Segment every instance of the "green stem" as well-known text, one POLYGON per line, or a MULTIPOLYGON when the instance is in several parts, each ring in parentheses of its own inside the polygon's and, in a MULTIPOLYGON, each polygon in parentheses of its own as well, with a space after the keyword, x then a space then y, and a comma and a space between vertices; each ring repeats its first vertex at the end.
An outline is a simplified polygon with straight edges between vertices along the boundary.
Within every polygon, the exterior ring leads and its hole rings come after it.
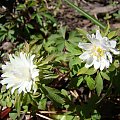
POLYGON ((107 27, 104 25, 98 20, 86 12, 80 8, 79 8, 74 4, 68 0, 63 0, 66 2, 72 7, 75 9, 84 16, 90 20, 97 25, 103 29, 104 29, 107 27))

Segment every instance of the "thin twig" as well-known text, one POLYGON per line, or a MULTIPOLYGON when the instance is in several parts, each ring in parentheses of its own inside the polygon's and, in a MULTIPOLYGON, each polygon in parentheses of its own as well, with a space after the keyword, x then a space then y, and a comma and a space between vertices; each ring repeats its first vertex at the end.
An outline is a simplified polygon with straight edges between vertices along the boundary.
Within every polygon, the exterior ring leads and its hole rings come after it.
POLYGON ((37 116, 38 114, 38 116, 47 120, 54 120, 41 114, 36 113, 37 116))
POLYGON ((39 113, 44 114, 50 114, 63 113, 69 112, 71 111, 63 110, 61 111, 39 111, 39 113))

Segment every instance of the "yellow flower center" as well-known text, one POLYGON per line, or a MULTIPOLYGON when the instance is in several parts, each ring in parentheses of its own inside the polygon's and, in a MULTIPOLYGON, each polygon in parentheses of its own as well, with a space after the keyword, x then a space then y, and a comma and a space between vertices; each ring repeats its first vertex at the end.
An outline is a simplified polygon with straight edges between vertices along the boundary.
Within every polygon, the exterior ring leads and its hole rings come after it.
POLYGON ((102 57, 104 54, 104 50, 99 46, 94 46, 92 52, 94 53, 92 55, 96 56, 98 58, 102 57))

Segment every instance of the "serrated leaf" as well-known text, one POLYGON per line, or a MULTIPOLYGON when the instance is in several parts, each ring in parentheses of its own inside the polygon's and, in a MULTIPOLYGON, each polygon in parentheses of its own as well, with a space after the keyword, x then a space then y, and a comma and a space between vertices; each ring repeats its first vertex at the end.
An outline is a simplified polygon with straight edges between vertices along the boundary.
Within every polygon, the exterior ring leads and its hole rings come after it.
POLYGON ((81 63, 81 59, 78 58, 80 57, 73 57, 75 58, 71 58, 69 61, 69 66, 71 70, 75 64, 76 66, 77 64, 80 65, 81 63))
POLYGON ((95 88, 95 82, 92 77, 88 76, 85 77, 85 78, 87 85, 91 91, 92 90, 95 88))
POLYGON ((64 99, 59 95, 61 94, 60 91, 54 88, 49 87, 45 86, 41 87, 42 89, 45 93, 52 101, 62 104, 64 103, 64 99))
POLYGON ((60 30, 60 32, 63 38, 65 39, 66 29, 66 27, 61 27, 60 30))
POLYGON ((80 50, 75 49, 74 46, 66 41, 65 42, 66 50, 70 52, 71 54, 76 55, 80 55, 81 51, 80 53, 80 50))
POLYGON ((103 80, 100 74, 101 73, 98 73, 95 80, 96 82, 96 90, 99 97, 103 88, 103 80))
POLYGON ((47 56, 45 60, 41 63, 40 63, 39 67, 40 66, 47 64, 54 59, 56 55, 54 54, 50 54, 52 55, 47 56))
POLYGON ((51 15, 47 13, 43 13, 43 15, 41 12, 42 15, 46 17, 46 18, 50 20, 54 23, 57 23, 56 19, 51 15))
POLYGON ((101 75, 104 79, 109 80, 110 80, 110 78, 105 72, 101 72, 101 75))
POLYGON ((42 25, 42 16, 41 16, 37 14, 36 13, 36 18, 38 23, 40 24, 38 25, 42 25))

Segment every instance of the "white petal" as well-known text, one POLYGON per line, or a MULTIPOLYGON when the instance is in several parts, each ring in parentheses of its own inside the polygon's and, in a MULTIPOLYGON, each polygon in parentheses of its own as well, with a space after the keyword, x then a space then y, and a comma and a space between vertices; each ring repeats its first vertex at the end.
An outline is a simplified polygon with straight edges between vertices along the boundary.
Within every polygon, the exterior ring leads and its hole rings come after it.
POLYGON ((85 67, 88 68, 92 66, 93 64, 93 57, 89 57, 86 62, 85 67))
POLYGON ((85 60, 89 58, 90 56, 89 52, 85 51, 87 52, 85 52, 79 56, 80 59, 85 60))
POLYGON ((3 85, 8 83, 12 83, 13 81, 12 80, 8 78, 4 78, 4 79, 0 81, 1 84, 3 85))
POLYGON ((111 64, 112 62, 112 54, 111 56, 110 52, 106 52, 107 55, 110 62, 111 64))
POLYGON ((91 43, 83 43, 79 42, 78 47, 79 47, 85 50, 90 50, 92 45, 91 43))
POLYGON ((110 48, 110 51, 114 53, 112 54, 119 55, 120 53, 120 51, 118 51, 112 48, 110 48))
POLYGON ((30 81, 27 86, 26 88, 27 92, 30 92, 32 84, 32 81, 30 81))
POLYGON ((101 58, 100 65, 100 70, 102 71, 105 67, 105 59, 103 58, 101 58))
POLYGON ((95 39, 96 39, 95 35, 93 34, 92 33, 92 38, 95 39))
POLYGON ((109 68, 110 64, 110 63, 107 59, 106 64, 106 68, 109 68))
POLYGON ((34 70, 34 72, 32 74, 32 78, 34 78, 38 76, 39 74, 39 70, 34 70))
POLYGON ((95 60, 94 63, 94 68, 97 70, 100 66, 100 62, 95 60))
POLYGON ((110 40, 112 41, 108 41, 110 42, 110 46, 113 48, 117 47, 116 46, 116 41, 110 40))
POLYGON ((88 34, 87 35, 88 40, 92 43, 94 42, 94 38, 90 37, 92 36, 88 34))
POLYGON ((109 61, 107 59, 101 58, 100 67, 101 72, 104 68, 108 68, 109 66, 109 61))
POLYGON ((93 65, 93 61, 91 64, 86 63, 85 66, 87 68, 91 67, 93 65))
POLYGON ((38 67, 35 65, 34 66, 33 60, 35 56, 34 55, 30 56, 24 53, 20 53, 20 55, 19 56, 11 55, 9 56, 10 60, 10 62, 7 62, 5 66, 4 64, 2 67, 3 74, 0 76, 4 79, 0 81, 0 83, 4 85, 4 84, 8 84, 6 85, 7 89, 8 89, 12 87, 11 93, 12 91, 12 94, 15 90, 16 89, 18 88, 18 93, 21 93, 23 91, 25 93, 30 91, 31 90, 32 82, 36 81, 35 80, 35 76, 36 78, 39 74, 39 69, 35 69, 38 67))
POLYGON ((99 30, 96 30, 96 39, 98 40, 102 40, 102 37, 99 30))
POLYGON ((12 84, 13 83, 9 84, 5 87, 8 89, 14 86, 15 84, 14 83, 12 84))
POLYGON ((16 88, 17 90, 18 86, 16 86, 12 88, 11 93, 13 94, 16 88))
POLYGON ((25 93, 26 93, 25 86, 25 84, 21 83, 19 89, 18 87, 18 91, 19 95, 22 91, 25 93))

